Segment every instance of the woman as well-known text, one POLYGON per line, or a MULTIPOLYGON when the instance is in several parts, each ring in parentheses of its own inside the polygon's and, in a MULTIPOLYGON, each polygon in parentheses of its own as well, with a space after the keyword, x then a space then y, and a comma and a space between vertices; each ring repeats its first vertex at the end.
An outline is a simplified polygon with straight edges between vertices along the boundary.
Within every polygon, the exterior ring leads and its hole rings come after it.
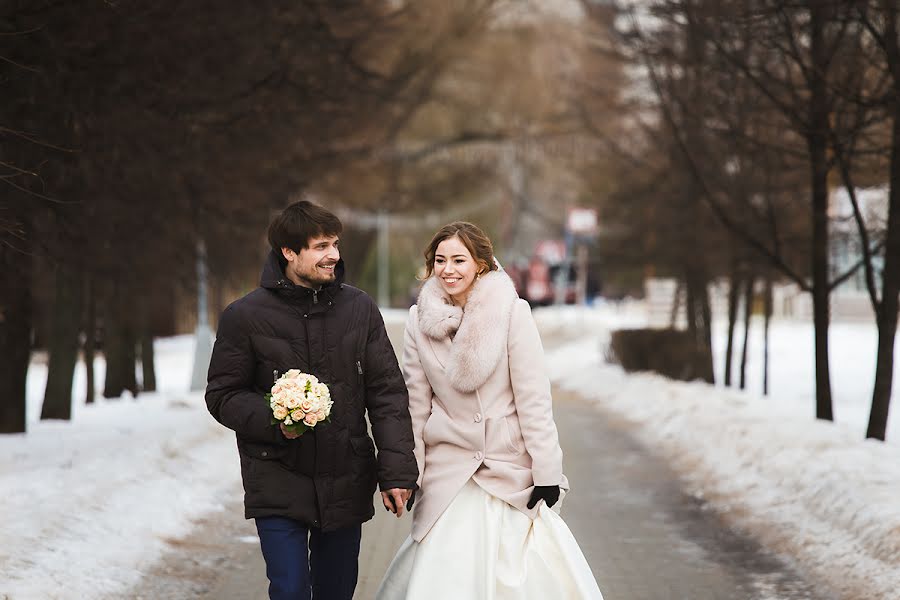
POLYGON ((447 599, 492 600, 528 598, 603 599, 582 553, 561 518, 550 509, 569 486, 562 472, 562 455, 552 414, 550 385, 544 370, 542 344, 527 303, 519 298, 511 281, 495 261, 490 240, 473 224, 458 221, 439 230, 425 251, 427 279, 406 324, 403 370, 409 393, 419 477, 412 531, 391 564, 376 597, 382 600, 434 600, 447 599))

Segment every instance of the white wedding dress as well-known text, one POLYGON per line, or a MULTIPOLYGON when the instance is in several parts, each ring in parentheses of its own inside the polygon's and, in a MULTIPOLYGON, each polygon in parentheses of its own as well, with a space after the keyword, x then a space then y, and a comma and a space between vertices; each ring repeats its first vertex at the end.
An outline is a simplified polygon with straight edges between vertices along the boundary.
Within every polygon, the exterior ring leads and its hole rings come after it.
POLYGON ((602 595, 587 563, 573 536, 560 516, 542 503, 537 518, 533 520, 503 501, 487 493, 470 479, 420 543, 408 537, 391 563, 376 595, 377 600, 512 600, 577 600, 581 599, 602 600, 602 595))

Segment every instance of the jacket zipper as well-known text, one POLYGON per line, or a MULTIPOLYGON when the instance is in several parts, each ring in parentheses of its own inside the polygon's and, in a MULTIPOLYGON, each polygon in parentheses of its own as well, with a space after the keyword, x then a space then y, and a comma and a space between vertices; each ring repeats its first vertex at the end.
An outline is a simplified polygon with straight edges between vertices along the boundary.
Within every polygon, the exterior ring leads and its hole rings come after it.
POLYGON ((313 304, 317 304, 318 302, 317 295, 317 291, 315 290, 313 290, 313 304))

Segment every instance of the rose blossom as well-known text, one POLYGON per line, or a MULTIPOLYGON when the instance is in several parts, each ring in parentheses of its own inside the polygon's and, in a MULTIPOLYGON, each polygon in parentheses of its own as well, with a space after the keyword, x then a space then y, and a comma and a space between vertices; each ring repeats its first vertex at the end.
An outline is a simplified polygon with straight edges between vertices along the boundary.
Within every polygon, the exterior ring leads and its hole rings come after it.
POLYGON ((297 369, 290 369, 282 376, 285 378, 290 379, 294 379, 301 375, 301 371, 297 369))
POLYGON ((323 421, 326 417, 325 411, 321 409, 315 413, 318 421, 323 421))
POLYGON ((294 421, 300 421, 304 419, 305 415, 302 411, 298 409, 299 410, 294 410, 290 413, 291 417, 294 421))
POLYGON ((303 420, 305 424, 311 427, 315 426, 318 421, 316 413, 309 413, 303 420))
POLYGON ((293 393, 288 394, 283 402, 286 407, 290 409, 294 409, 299 406, 301 402, 299 394, 293 393))
POLYGON ((303 411, 308 413, 313 410, 313 402, 308 398, 310 397, 305 397, 300 401, 299 406, 303 411))
POLYGON ((288 415, 288 411, 285 407, 278 405, 273 410, 273 414, 276 419, 281 420, 285 419, 288 415))

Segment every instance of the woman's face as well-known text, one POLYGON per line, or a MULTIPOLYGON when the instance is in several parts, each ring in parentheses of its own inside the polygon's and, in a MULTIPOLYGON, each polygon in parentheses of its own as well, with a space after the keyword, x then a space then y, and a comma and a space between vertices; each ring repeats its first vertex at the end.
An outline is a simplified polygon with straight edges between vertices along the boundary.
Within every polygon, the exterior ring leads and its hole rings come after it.
POLYGON ((434 264, 434 273, 443 289, 454 301, 458 305, 464 305, 472 285, 480 268, 469 251, 459 238, 455 236, 441 241, 436 250, 434 264))

